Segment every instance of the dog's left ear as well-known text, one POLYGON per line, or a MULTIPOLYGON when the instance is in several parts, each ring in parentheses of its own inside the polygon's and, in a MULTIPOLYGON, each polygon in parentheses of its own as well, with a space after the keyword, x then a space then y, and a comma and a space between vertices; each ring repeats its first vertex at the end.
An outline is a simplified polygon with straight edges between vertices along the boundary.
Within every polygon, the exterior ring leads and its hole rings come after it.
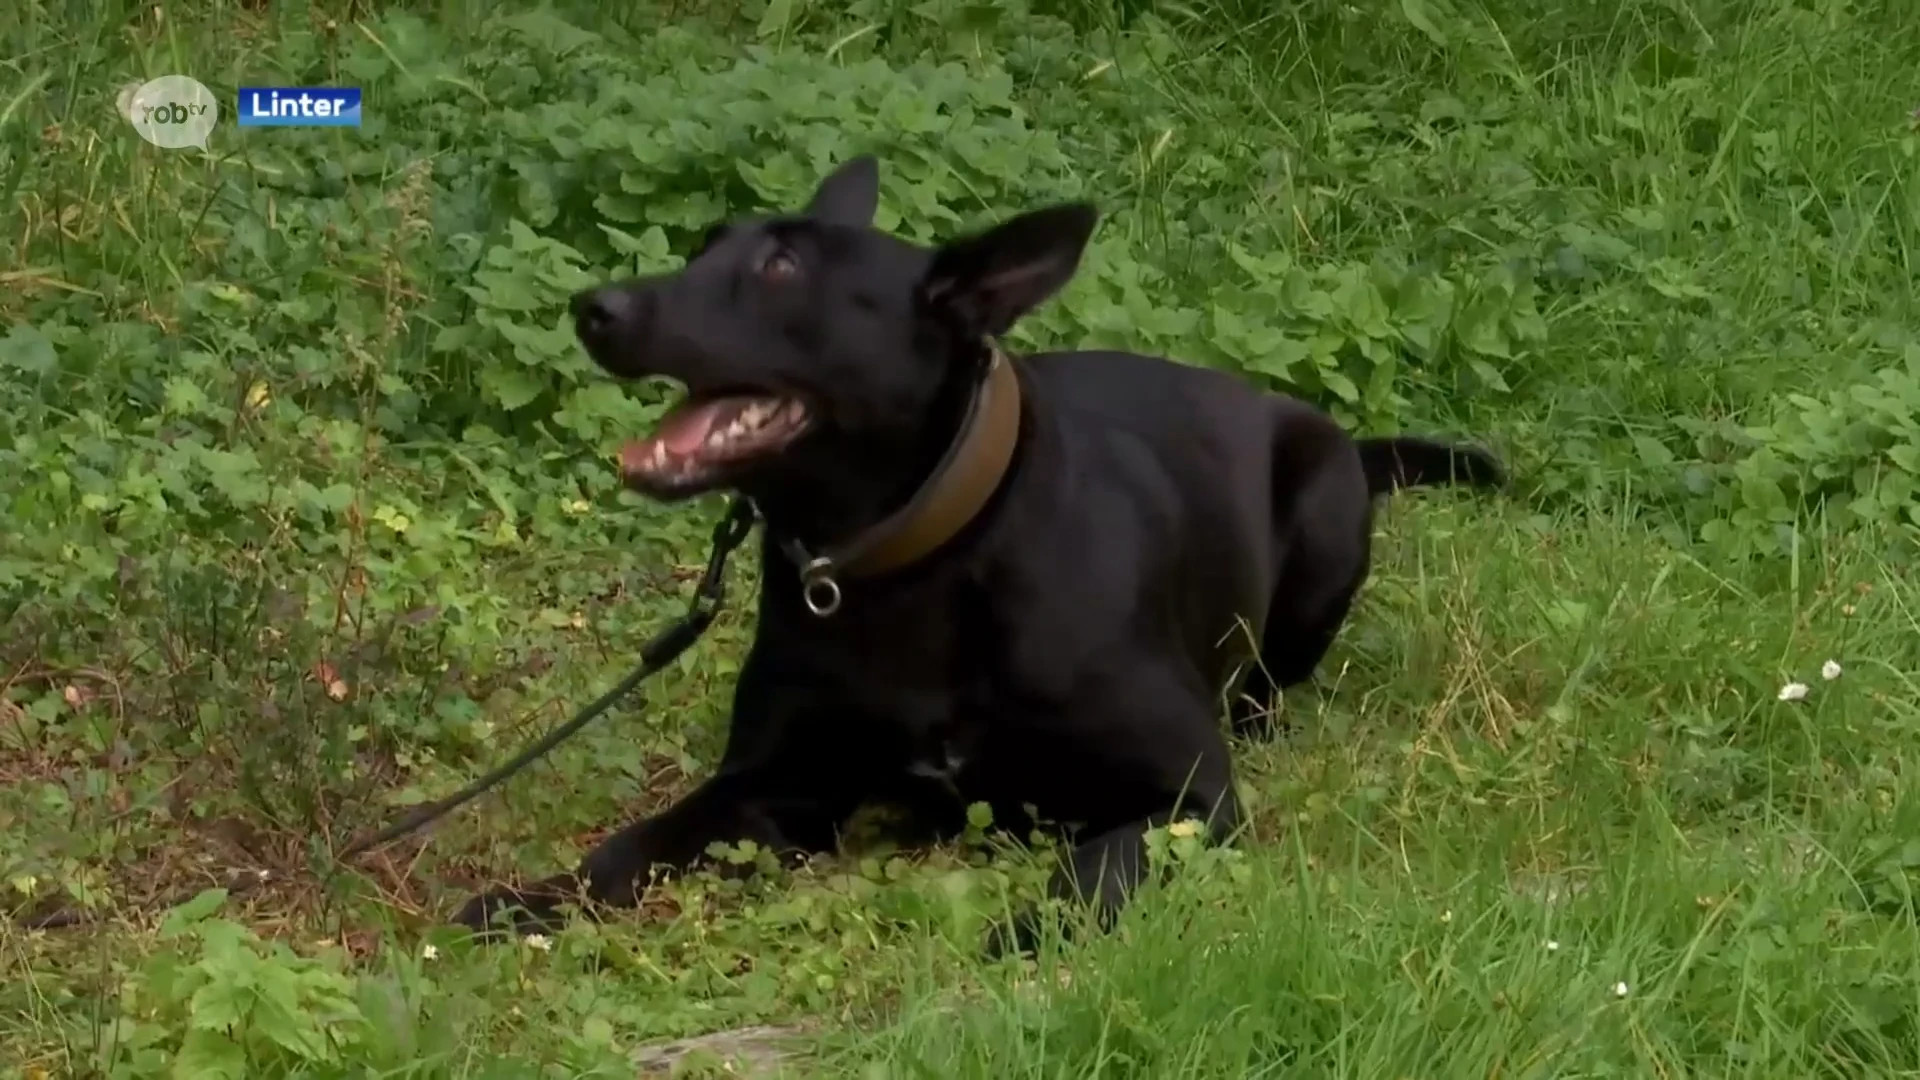
POLYGON ((956 317, 969 333, 996 337, 1008 331, 1016 321, 1050 297, 1071 279, 1098 220, 1098 210, 1088 203, 1061 204, 1020 215, 983 232, 947 243, 936 251, 921 287, 921 300, 956 317))
POLYGON ((804 212, 805 216, 836 225, 866 228, 871 226, 877 209, 879 178, 877 161, 872 155, 862 155, 843 164, 821 182, 804 212))

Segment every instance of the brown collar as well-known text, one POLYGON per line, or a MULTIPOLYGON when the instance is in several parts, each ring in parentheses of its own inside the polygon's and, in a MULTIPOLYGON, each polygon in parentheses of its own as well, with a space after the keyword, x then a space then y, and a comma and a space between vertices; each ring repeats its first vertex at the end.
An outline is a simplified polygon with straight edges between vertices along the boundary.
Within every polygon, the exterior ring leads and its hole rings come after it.
POLYGON ((870 576, 901 568, 927 556, 958 534, 984 507, 999 486, 1011 462, 1019 437, 1021 386, 1014 364, 997 346, 991 344, 986 373, 975 387, 956 435, 930 476, 901 509, 820 555, 811 554, 796 541, 783 541, 782 548, 800 567, 806 605, 817 616, 828 617, 838 610, 841 597, 837 577, 870 576))

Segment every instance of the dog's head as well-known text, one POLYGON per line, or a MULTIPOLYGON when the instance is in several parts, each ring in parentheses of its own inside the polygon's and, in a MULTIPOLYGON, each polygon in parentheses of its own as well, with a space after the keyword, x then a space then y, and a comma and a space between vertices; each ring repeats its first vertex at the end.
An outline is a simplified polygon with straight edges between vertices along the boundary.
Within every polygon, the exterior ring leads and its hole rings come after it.
POLYGON ((581 293, 572 300, 577 333, 596 363, 621 377, 665 376, 684 384, 687 393, 651 434, 624 447, 621 467, 630 488, 670 500, 725 487, 760 496, 901 479, 943 444, 946 409, 957 413, 989 338, 1000 334, 1071 279, 1098 215, 1088 204, 1066 204, 1035 211, 929 250, 873 229, 878 193, 877 164, 862 156, 829 175, 799 214, 738 220, 715 226, 684 268, 670 275, 619 282, 581 293))

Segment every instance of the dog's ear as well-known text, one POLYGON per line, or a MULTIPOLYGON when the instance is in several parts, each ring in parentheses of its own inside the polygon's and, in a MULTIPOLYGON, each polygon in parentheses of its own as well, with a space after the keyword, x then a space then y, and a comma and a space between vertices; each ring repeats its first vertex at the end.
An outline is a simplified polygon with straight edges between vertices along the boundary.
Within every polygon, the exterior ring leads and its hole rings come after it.
POLYGON ((937 249, 920 288, 922 301, 955 317, 971 333, 990 337, 1004 334, 1021 318, 1070 281, 1098 220, 1098 211, 1090 204, 1070 202, 1019 215, 985 231, 953 241, 937 249))
POLYGON ((806 216, 835 225, 870 228, 877 208, 879 180, 877 160, 871 155, 861 155, 843 164, 821 182, 804 212, 806 216))

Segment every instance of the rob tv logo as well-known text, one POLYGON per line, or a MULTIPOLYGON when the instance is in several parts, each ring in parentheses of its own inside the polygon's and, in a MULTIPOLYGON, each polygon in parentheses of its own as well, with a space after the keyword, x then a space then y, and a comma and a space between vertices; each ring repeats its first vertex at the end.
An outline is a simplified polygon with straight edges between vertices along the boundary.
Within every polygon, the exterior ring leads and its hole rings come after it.
POLYGON ((362 91, 358 88, 301 87, 240 87, 238 97, 237 123, 241 126, 314 126, 361 127, 362 91))
POLYGON ((205 151, 208 138, 218 123, 219 108, 215 96, 205 85, 187 76, 167 75, 122 90, 118 99, 119 110, 142 138, 156 146, 167 149, 199 148, 205 151))

